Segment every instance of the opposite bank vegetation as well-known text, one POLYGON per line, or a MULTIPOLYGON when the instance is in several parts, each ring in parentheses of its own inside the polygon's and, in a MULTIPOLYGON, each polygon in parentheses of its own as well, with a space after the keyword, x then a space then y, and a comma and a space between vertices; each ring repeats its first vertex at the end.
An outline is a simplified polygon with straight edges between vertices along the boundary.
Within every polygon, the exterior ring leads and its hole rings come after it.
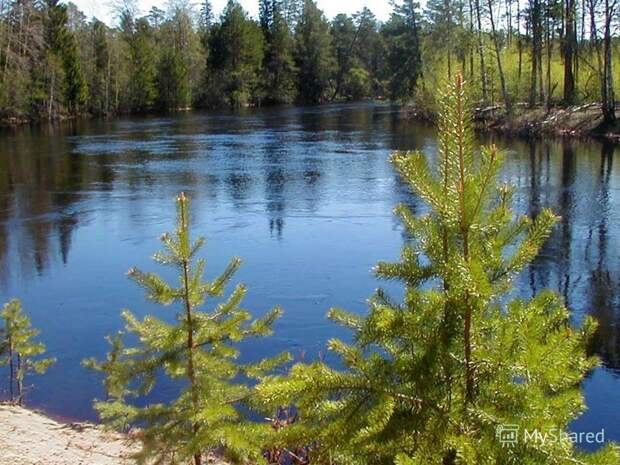
MULTIPOLYGON (((0 10, 0 119, 10 123, 45 119, 70 118, 79 115, 107 115, 224 107, 258 106, 289 103, 308 104, 377 98, 410 103, 421 110, 436 108, 435 89, 459 72, 469 81, 472 101, 480 108, 504 107, 502 121, 521 129, 524 112, 520 101, 532 109, 528 118, 537 122, 542 109, 572 108, 597 103, 601 115, 598 133, 615 132, 615 95, 618 91, 617 63, 618 59, 617 20, 620 2, 609 0, 428 0, 422 9, 414 0, 395 0, 390 18, 380 22, 368 7, 352 15, 340 14, 328 20, 313 0, 258 0, 259 19, 251 18, 237 0, 229 0, 220 15, 216 15, 209 0, 196 5, 180 0, 169 2, 165 11, 154 6, 148 13, 140 12, 136 0, 120 1, 112 26, 86 16, 73 4, 52 0, 8 0, 0 10)), ((553 117, 545 125, 553 125, 553 117)))
MULTIPOLYGON (((163 250, 154 255, 155 262, 176 269, 178 280, 171 284, 155 273, 132 268, 127 275, 145 290, 146 298, 167 308, 141 319, 129 310, 123 311, 124 329, 109 337, 110 349, 104 360, 86 359, 83 364, 101 374, 107 395, 94 404, 103 422, 118 431, 139 427, 136 437, 142 446, 135 456, 138 463, 204 463, 208 452, 219 449, 231 463, 380 465, 617 465, 620 461, 620 448, 609 442, 592 454, 579 449, 570 439, 569 426, 586 408, 580 382, 599 362, 586 350, 597 324, 590 316, 575 328, 560 297, 548 290, 528 299, 510 299, 513 278, 534 259, 559 218, 545 208, 534 219, 511 212, 513 189, 497 182, 503 156, 496 146, 474 147, 471 115, 460 74, 440 99, 438 159, 432 167, 422 152, 396 152, 391 161, 404 182, 428 205, 428 213, 416 216, 405 203, 395 208, 408 237, 398 262, 380 262, 374 270, 378 278, 402 284, 405 296, 399 302, 379 288, 370 299, 366 316, 332 307, 327 317, 352 331, 352 343, 332 338, 327 348, 340 359, 339 369, 321 360, 294 363, 288 353, 240 364, 240 341, 255 337, 266 345, 282 310, 277 306, 257 319, 242 304, 247 287, 239 283, 229 294, 226 290, 241 262, 234 257, 222 273, 210 280, 205 278, 205 261, 198 256, 205 239, 191 237, 189 200, 183 193, 178 197, 176 230, 161 237, 163 250), (561 438, 553 441, 514 440, 507 444, 499 434, 509 428, 561 438), (152 403, 147 398, 165 378, 178 386, 178 393, 166 402, 152 403), (255 412, 272 421, 257 421, 255 412)), ((43 358, 44 349, 18 301, 11 301, 3 310, 2 363, 10 365, 10 382, 17 402, 24 403, 24 378, 29 373, 53 369, 54 359, 43 358)))
MULTIPOLYGON (((550 136, 582 138, 590 137, 615 143, 620 142, 620 130, 616 124, 611 125, 605 124, 600 103, 593 103, 563 107, 537 107, 531 108, 525 103, 513 105, 511 114, 506 114, 504 105, 495 105, 473 109, 473 119, 475 130, 483 132, 495 132, 512 136, 531 137, 536 138, 546 136, 550 136)), ((427 107, 417 106, 404 108, 403 114, 406 119, 421 120, 436 124, 439 115, 434 107, 427 107)))

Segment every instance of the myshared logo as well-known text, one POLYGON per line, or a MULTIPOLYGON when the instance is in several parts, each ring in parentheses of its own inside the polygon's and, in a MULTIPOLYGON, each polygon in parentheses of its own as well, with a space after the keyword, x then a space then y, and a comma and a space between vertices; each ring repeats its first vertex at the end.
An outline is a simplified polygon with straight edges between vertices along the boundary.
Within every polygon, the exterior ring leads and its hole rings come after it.
POLYGON ((568 432, 558 428, 552 428, 547 430, 535 429, 522 429, 517 425, 502 425, 497 425, 496 432, 496 437, 503 447, 510 447, 520 443, 536 443, 542 445, 549 443, 564 442, 569 442, 575 444, 601 444, 605 443, 605 429, 597 432, 568 432))

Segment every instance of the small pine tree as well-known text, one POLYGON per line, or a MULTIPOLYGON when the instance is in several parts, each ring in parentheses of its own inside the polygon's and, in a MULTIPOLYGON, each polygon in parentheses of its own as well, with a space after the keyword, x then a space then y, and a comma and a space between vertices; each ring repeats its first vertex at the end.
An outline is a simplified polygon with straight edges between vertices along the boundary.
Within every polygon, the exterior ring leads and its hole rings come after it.
POLYGON ((24 380, 29 373, 44 374, 51 365, 57 361, 53 358, 39 358, 45 351, 45 345, 32 340, 41 332, 31 327, 30 319, 23 312, 21 301, 14 299, 4 305, 1 315, 4 321, 4 328, 2 332, 2 342, 0 346, 0 365, 9 365, 9 388, 10 400, 22 406, 25 400, 25 393, 24 380))
POLYGON ((508 299, 512 277, 535 257, 558 218, 544 209, 535 220, 514 216, 510 208, 512 190, 495 182, 503 158, 495 146, 475 150, 462 77, 458 77, 441 101, 438 169, 432 169, 422 153, 396 153, 391 160, 404 180, 430 207, 430 213, 417 217, 403 204, 396 209, 411 239, 403 248, 400 263, 380 263, 375 270, 379 278, 403 282, 405 290, 403 303, 394 302, 380 289, 370 301, 370 313, 365 317, 332 308, 330 318, 354 331, 354 344, 331 339, 328 347, 340 357, 346 369, 341 371, 320 363, 294 365, 288 376, 271 376, 257 387, 258 399, 269 406, 293 404, 299 407, 301 421, 280 432, 282 443, 317 444, 313 462, 418 465, 518 465, 620 464, 616 446, 609 446, 594 454, 580 453, 569 440, 523 441, 523 431, 566 433, 570 422, 585 408, 579 383, 597 361, 586 356, 585 345, 596 324, 588 317, 580 330, 570 327, 569 314, 558 297, 547 290, 529 301, 508 299), (503 445, 496 435, 505 426, 522 432, 516 444, 503 445))
POLYGON ((261 435, 268 432, 268 425, 246 421, 237 406, 248 399, 252 391, 243 378, 259 378, 289 358, 287 353, 255 364, 242 365, 236 362, 239 352, 234 344, 243 339, 271 334, 271 325, 282 313, 277 307, 261 319, 251 321, 251 313, 239 307, 247 289, 239 284, 229 297, 209 311, 200 311, 206 299, 222 297, 225 287, 239 267, 241 261, 235 257, 222 274, 211 281, 204 281, 205 260, 194 258, 204 243, 203 237, 192 243, 190 237, 187 199, 182 193, 177 200, 178 210, 177 228, 174 234, 163 234, 162 239, 165 250, 154 255, 156 262, 171 266, 179 272, 180 287, 173 287, 155 273, 145 273, 134 268, 129 271, 129 277, 146 290, 148 299, 163 305, 177 304, 179 309, 174 322, 170 323, 148 315, 142 321, 126 309, 122 314, 126 324, 124 333, 109 338, 112 347, 106 361, 86 360, 85 365, 106 374, 105 384, 109 399, 94 403, 102 419, 118 429, 136 425, 144 427, 142 452, 137 457, 141 464, 155 458, 155 463, 182 463, 192 458, 195 465, 201 465, 204 450, 221 446, 238 458, 257 457, 261 454, 261 435), (178 382, 179 395, 169 402, 138 407, 128 400, 143 397, 153 391, 161 375, 178 382), (138 343, 128 348, 124 345, 125 333, 138 343))

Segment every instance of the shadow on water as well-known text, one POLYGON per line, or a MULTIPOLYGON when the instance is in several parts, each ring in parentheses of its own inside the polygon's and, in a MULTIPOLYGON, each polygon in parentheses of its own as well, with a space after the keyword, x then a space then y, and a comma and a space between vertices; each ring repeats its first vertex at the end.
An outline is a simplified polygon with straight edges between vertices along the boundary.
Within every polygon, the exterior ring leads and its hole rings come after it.
MULTIPOLYGON (((387 160, 390 151, 420 149, 434 157, 435 133, 429 126, 402 120, 396 108, 368 103, 307 108, 284 107, 231 114, 186 114, 175 117, 83 122, 64 127, 23 129, 0 135, 0 298, 22 297, 51 352, 60 359, 58 365, 38 381, 31 402, 67 416, 92 419, 91 399, 102 395, 98 380, 78 364, 84 356, 102 356, 107 348, 102 337, 119 329, 119 308, 129 307, 141 315, 151 311, 170 318, 170 312, 145 303, 141 293, 123 278, 130 265, 154 268, 148 257, 158 248, 157 237, 172 226, 174 207, 171 200, 181 189, 191 194, 195 232, 209 236, 205 252, 213 275, 235 254, 245 259, 240 278, 250 286, 247 307, 259 314, 278 302, 287 310, 269 350, 290 349, 316 355, 329 337, 348 335, 323 317, 332 304, 363 313, 366 299, 378 284, 369 272, 376 260, 396 258, 404 236, 391 210, 398 202, 405 202, 418 214, 426 210, 395 175, 387 160)), ((620 210, 620 167, 617 148, 591 141, 532 141, 484 137, 509 150, 502 179, 516 186, 515 211, 535 216, 547 206, 563 218, 537 258, 515 281, 519 295, 530 296, 548 287, 562 294, 577 323, 588 313, 600 322, 591 348, 605 364, 584 383, 589 410, 574 426, 584 430, 605 427, 610 438, 620 439, 620 210)), ((251 357, 267 355, 263 346, 249 346, 251 357)), ((169 391, 165 387, 154 396, 164 398, 169 391)))

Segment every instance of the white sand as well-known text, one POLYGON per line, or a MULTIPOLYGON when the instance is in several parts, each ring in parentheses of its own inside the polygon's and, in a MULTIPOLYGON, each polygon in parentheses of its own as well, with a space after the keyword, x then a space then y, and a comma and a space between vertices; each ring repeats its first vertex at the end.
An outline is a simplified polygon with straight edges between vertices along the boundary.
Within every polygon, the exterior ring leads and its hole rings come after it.
POLYGON ((136 451, 136 445, 132 446, 125 436, 117 433, 104 431, 99 427, 86 423, 63 424, 37 413, 23 408, 10 405, 0 405, 0 465, 128 465, 136 463, 129 456, 136 451))

